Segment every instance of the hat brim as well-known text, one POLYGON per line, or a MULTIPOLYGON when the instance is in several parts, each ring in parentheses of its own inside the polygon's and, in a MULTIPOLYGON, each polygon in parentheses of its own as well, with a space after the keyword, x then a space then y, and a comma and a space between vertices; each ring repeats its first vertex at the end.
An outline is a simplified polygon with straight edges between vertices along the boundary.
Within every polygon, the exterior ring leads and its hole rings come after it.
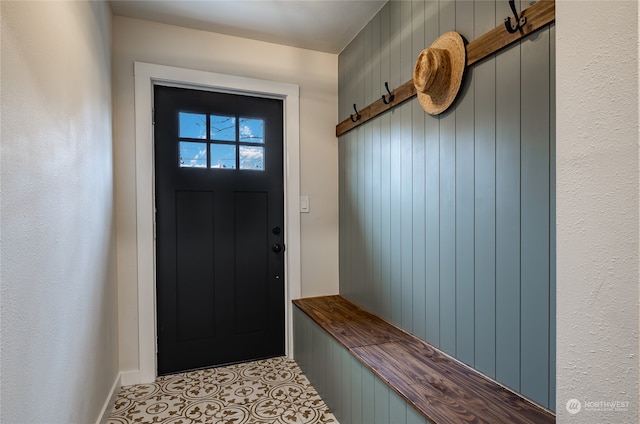
POLYGON ((437 48, 449 51, 451 61, 450 78, 446 91, 435 100, 430 95, 420 92, 417 93, 418 99, 423 109, 428 113, 432 115, 437 115, 445 111, 452 104, 456 97, 460 88, 466 64, 466 50, 463 39, 460 34, 454 31, 450 31, 443 34, 436 39, 429 48, 437 48))

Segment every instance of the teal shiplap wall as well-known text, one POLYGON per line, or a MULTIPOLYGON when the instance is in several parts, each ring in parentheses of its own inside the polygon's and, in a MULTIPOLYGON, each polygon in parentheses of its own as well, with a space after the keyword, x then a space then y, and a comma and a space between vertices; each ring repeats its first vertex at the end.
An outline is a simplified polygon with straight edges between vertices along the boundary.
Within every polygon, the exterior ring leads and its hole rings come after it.
MULTIPOLYGON (((468 68, 458 97, 452 108, 436 118, 425 113, 416 98, 339 137, 340 206, 340 293, 545 407, 555 410, 555 29, 553 25, 468 68)), ((390 1, 339 55, 339 121, 353 113, 353 103, 363 108, 383 95, 385 80, 392 89, 411 79, 415 58, 441 33, 455 29, 469 42, 498 25, 511 13, 507 1, 390 1)), ((515 2, 520 11, 529 2, 515 2)))

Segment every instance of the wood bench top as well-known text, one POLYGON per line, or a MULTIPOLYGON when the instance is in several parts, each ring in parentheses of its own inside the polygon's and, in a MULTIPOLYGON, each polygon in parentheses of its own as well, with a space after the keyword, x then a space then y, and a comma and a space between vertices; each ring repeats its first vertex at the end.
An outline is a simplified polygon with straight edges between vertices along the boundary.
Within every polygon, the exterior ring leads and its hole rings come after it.
POLYGON ((386 383, 426 418, 435 424, 464 422, 473 423, 509 424, 522 423, 538 424, 555 422, 556 416, 449 356, 420 339, 387 322, 341 296, 337 295, 293 300, 295 305, 348 350, 380 379, 386 383))

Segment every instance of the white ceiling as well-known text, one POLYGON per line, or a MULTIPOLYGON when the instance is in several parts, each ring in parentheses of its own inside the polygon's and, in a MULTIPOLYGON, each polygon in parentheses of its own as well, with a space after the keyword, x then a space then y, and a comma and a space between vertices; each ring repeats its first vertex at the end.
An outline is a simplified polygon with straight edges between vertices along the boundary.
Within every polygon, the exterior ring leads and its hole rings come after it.
POLYGON ((114 14, 124 16, 230 35, 330 53, 339 53, 383 6, 387 1, 367 0, 282 0, 278 1, 266 0, 184 0, 111 0, 110 3, 114 14))

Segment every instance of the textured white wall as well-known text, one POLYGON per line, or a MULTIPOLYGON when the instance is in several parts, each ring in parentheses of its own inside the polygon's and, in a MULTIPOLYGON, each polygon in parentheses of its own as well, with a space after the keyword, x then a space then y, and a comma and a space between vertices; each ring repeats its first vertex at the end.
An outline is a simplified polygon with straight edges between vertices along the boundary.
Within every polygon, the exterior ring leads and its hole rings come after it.
POLYGON ((600 423, 638 423, 638 318, 639 281, 638 268, 639 206, 638 103, 638 3, 634 1, 560 1, 556 3, 557 39, 557 373, 557 404, 558 422, 600 423), (571 398, 580 401, 581 411, 571 415, 565 406, 571 398), (602 402, 617 402, 618 411, 596 410, 611 406, 602 402))
POLYGON ((335 127, 337 120, 337 56, 333 55, 139 20, 115 16, 114 21, 114 130, 116 185, 116 203, 120 353, 120 364, 122 371, 138 370, 136 222, 134 111, 134 61, 150 63, 238 76, 295 84, 300 86, 300 151, 301 193, 311 197, 311 213, 301 215, 301 295, 308 296, 338 293, 338 186, 337 141, 335 135, 335 127))
POLYGON ((115 273, 115 232, 113 222, 113 190, 110 47, 111 41, 111 11, 103 2, 21 2, 1 1, 0 5, 1 23, 1 249, 2 266, 1 283, 2 319, 1 368, 1 423, 88 423, 96 421, 118 375, 117 300, 115 273))

